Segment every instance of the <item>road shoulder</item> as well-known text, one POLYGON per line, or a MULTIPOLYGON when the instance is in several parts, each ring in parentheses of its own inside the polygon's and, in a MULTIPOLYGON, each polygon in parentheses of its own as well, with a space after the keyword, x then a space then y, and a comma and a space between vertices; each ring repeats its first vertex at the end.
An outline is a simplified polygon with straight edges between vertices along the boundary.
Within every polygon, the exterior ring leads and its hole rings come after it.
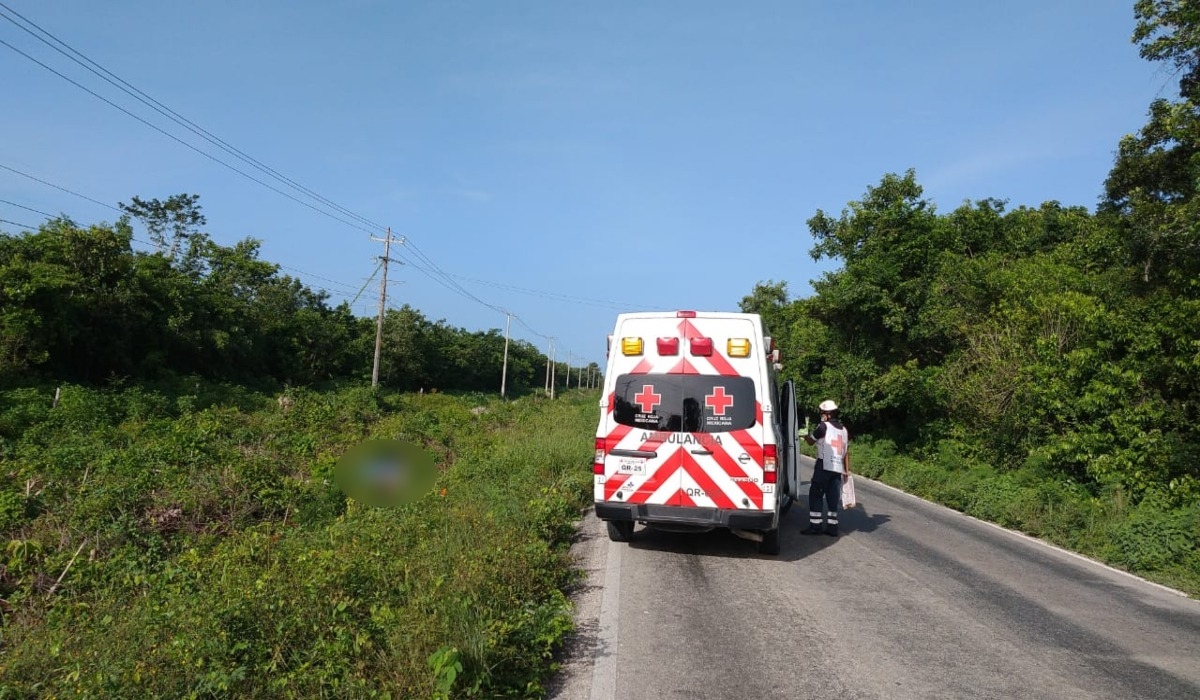
POLYGON ((571 547, 571 557, 576 567, 582 571, 583 577, 569 593, 574 606, 575 631, 566 639, 557 656, 561 668, 547 684, 547 697, 559 700, 587 700, 591 699, 595 659, 602 644, 600 622, 609 544, 603 522, 597 519, 592 508, 588 508, 577 528, 577 536, 571 547))

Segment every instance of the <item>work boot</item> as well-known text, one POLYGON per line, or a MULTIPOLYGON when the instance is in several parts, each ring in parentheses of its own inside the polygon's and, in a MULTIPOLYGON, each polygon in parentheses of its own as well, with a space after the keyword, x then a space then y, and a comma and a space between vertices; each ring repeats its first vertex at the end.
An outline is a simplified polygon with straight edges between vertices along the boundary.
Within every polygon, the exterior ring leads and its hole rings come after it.
POLYGON ((818 524, 810 524, 807 528, 801 531, 801 534, 806 535, 815 535, 822 534, 823 530, 818 524))
POLYGON ((835 523, 834 525, 827 525, 824 530, 824 534, 833 537, 838 537, 838 527, 835 523))

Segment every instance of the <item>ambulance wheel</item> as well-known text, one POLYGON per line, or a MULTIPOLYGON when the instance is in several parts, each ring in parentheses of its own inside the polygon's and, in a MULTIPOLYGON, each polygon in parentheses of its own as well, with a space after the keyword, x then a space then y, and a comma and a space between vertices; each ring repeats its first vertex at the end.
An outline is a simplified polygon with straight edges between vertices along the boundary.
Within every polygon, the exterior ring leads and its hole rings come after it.
POLYGON ((634 521, 607 521, 607 528, 609 539, 615 542, 627 542, 631 539, 634 528, 634 521))
POLYGON ((762 532, 763 538, 758 544, 758 549, 759 553, 767 555, 778 555, 780 551, 780 531, 778 527, 777 529, 762 532))

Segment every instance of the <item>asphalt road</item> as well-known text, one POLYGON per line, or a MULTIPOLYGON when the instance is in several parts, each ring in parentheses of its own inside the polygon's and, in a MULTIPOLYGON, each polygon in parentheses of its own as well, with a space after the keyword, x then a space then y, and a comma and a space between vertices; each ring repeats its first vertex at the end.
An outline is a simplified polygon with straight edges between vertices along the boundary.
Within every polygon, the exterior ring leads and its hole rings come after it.
POLYGON ((860 507, 843 514, 841 538, 799 535, 806 522, 806 503, 797 503, 786 519, 780 556, 759 556, 753 543, 723 532, 687 536, 640 529, 630 544, 608 543, 602 524, 589 515, 575 553, 590 576, 577 595, 580 632, 567 647, 564 669, 550 687, 550 697, 572 700, 687 698, 977 698, 1200 699, 1200 601, 863 479, 857 479, 860 507))

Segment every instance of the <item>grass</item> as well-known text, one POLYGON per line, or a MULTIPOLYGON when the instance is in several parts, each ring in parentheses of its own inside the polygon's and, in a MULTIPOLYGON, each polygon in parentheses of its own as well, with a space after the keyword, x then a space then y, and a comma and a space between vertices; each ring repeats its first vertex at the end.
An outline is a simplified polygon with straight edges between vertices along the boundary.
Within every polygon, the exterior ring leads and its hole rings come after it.
POLYGON ((324 392, 292 391, 289 409, 270 396, 199 388, 196 393, 68 387, 58 408, 50 409, 44 392, 11 389, 0 398, 0 515, 6 546, 0 557, 0 589, 4 608, 0 658, 0 698, 53 697, 538 697, 553 666, 552 651, 570 628, 568 541, 591 484, 587 462, 595 418, 594 397, 576 392, 554 402, 529 397, 506 403, 477 396, 375 394, 361 386, 324 392), (397 437, 422 444, 442 468, 436 487, 417 502, 395 509, 368 508, 344 498, 332 484, 331 467, 344 450, 370 437, 397 437))

